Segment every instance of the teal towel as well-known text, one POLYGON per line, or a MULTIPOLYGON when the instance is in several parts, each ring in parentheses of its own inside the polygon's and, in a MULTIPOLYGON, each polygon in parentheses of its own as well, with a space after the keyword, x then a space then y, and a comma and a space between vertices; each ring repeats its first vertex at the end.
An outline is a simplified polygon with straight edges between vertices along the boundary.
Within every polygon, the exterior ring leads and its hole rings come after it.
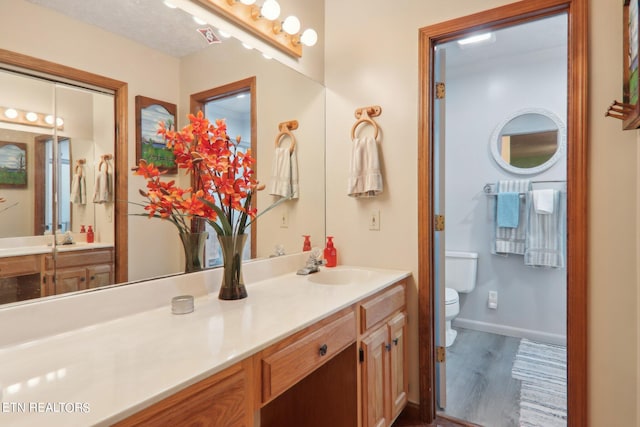
POLYGON ((513 228, 517 228, 519 223, 520 197, 519 193, 515 192, 503 192, 497 194, 497 227, 513 228))

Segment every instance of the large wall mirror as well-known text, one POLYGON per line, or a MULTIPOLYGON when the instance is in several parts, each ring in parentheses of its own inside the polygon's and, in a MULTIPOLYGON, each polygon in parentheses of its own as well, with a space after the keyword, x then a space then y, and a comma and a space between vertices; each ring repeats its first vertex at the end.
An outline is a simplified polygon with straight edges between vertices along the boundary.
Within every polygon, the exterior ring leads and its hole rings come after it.
MULTIPOLYGON (((8 107, 63 119, 64 125, 37 126, 0 120, 0 141, 25 149, 27 185, 21 188, 0 186, 0 216, 0 262, 11 263, 11 256, 27 256, 33 266, 11 277, 0 277, 0 292, 8 295, 0 304, 100 287, 115 283, 139 281, 183 272, 184 264, 178 233, 165 221, 129 215, 138 211, 129 201, 139 201, 138 189, 145 187, 143 180, 130 174, 135 162, 135 95, 142 95, 178 104, 178 128, 186 124, 191 95, 251 77, 256 79, 256 116, 257 171, 260 181, 268 182, 278 122, 295 119, 301 124, 297 131, 300 187, 300 199, 282 204, 258 220, 256 231, 255 258, 272 256, 276 246, 285 248, 287 254, 301 251, 303 234, 311 234, 314 245, 321 245, 324 239, 324 86, 276 61, 265 59, 259 52, 247 50, 235 39, 197 49, 181 56, 168 55, 48 8, 65 1, 16 0, 12 17, 0 17, 0 27, 22 42, 8 44, 0 42, 6 61, 0 61, 0 115, 8 107), (46 65, 38 64, 39 72, 26 75, 8 60, 12 52, 61 65, 71 71, 67 77, 45 75, 46 65), (107 171, 114 189, 113 200, 100 203, 92 202, 99 174, 107 171), (40 44, 28 37, 30 30, 45 25, 59 32, 56 42, 40 44), (77 84, 73 76, 76 69, 103 77, 110 84, 77 84), (71 246, 63 245, 65 232, 70 231, 76 250, 95 249, 91 259, 72 256, 71 246), (75 200, 74 183, 79 172, 85 180, 85 203, 75 200), (115 192, 123 178, 128 182, 125 194, 115 192), (87 243, 87 229, 90 224, 94 233, 94 244, 87 243), (23 283, 31 283, 30 294, 18 291, 23 283), (116 53, 110 59, 98 54, 111 49, 116 53), (117 82, 126 83, 124 90, 108 90, 109 86, 118 87, 117 82), (65 37, 89 43, 65 44, 65 37), (33 246, 46 247, 34 259, 33 246), (50 243, 56 231, 61 232, 56 245, 50 243), (53 277, 57 278, 56 285, 46 282, 53 277), (118 257, 124 245, 126 257, 118 257), (279 219, 288 218, 284 227, 279 219), (34 188, 41 181, 42 190, 34 188)), ((273 196, 259 193, 258 209, 272 204, 273 196)), ((156 7, 167 9, 161 2, 154 2, 156 7)), ((157 17, 156 11, 146 10, 147 14, 157 17)), ((175 179, 184 180, 189 178, 177 174, 175 179)))
POLYGON ((490 139, 491 152, 496 163, 509 172, 517 174, 535 174, 547 170, 557 162, 565 152, 566 146, 566 126, 558 116, 549 110, 534 108, 520 110, 510 115, 497 125, 490 139))

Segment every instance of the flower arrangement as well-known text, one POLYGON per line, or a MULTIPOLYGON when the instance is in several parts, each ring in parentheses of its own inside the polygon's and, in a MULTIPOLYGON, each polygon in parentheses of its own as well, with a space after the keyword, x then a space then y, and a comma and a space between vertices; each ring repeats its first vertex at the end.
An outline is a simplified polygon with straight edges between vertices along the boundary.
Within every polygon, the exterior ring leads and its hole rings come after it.
POLYGON ((245 153, 237 149, 241 138, 234 141, 228 136, 225 120, 216 120, 215 124, 210 123, 200 111, 197 115, 189 114, 190 123, 179 132, 167 128, 163 122, 159 123, 158 134, 163 136, 168 148, 172 149, 178 168, 195 178, 196 188, 179 188, 174 180, 164 181, 161 177, 164 173, 154 166, 141 159, 134 174, 142 176, 147 180, 147 191, 140 190, 140 194, 148 199, 144 205, 149 217, 156 217, 169 220, 178 228, 180 233, 188 233, 192 230, 188 221, 194 217, 203 218, 213 227, 218 235, 244 234, 247 226, 257 217, 257 210, 251 206, 253 194, 263 188, 255 178, 252 166, 255 162, 250 150, 245 153))
MULTIPOLYGON (((158 134, 163 136, 167 146, 173 152, 178 169, 193 177, 194 187, 180 188, 174 180, 162 180, 163 171, 141 159, 134 173, 147 179, 146 191, 140 190, 140 194, 146 198, 144 208, 150 218, 154 217, 168 220, 178 228, 188 260, 190 256, 187 239, 193 234, 190 219, 201 218, 207 221, 217 233, 223 254, 225 268, 220 299, 238 299, 246 296, 241 275, 241 254, 246 238, 246 228, 258 218, 257 210, 252 204, 255 193, 265 187, 256 180, 252 166, 255 162, 250 149, 245 152, 239 151, 240 137, 233 140, 228 136, 225 120, 210 123, 201 112, 188 115, 190 123, 180 131, 173 130, 163 122, 159 123, 158 134)), ((259 214, 262 215, 286 199, 280 199, 259 214)), ((190 271, 188 261, 186 270, 190 271)))

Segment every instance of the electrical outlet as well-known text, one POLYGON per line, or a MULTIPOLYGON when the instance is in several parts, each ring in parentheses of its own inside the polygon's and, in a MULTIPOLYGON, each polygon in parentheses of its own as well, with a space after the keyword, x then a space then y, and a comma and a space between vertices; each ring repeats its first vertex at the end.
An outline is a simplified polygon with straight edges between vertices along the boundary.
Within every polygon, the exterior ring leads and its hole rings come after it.
POLYGON ((369 230, 378 231, 380 230, 380 211, 378 210, 373 210, 375 211, 371 211, 369 218, 369 230))
POLYGON ((497 310, 498 306, 498 292, 496 291, 489 291, 488 298, 488 308, 491 309, 497 310))
POLYGON ((285 209, 283 209, 280 215, 280 228, 288 228, 289 224, 288 211, 285 209))

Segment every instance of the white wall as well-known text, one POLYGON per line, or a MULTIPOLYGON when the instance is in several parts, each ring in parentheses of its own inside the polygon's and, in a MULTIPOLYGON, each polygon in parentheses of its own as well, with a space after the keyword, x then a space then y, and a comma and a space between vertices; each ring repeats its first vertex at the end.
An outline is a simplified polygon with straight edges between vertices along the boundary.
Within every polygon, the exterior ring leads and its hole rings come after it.
MULTIPOLYGON (((335 235, 342 263, 410 269, 418 281, 417 244, 417 201, 418 28, 509 3, 509 1, 484 1, 428 2, 413 0, 402 2, 383 2, 326 0, 326 33, 327 135, 327 233, 335 235), (355 108, 372 104, 382 105, 382 114, 377 120, 382 129, 381 150, 383 166, 385 193, 374 200, 352 200, 345 195, 348 160, 344 150, 349 148, 349 131, 354 121, 353 112, 355 108), (381 209, 381 232, 367 231, 367 218, 371 209, 381 209)), ((591 426, 638 426, 639 389, 638 375, 638 247, 638 196, 637 171, 640 163, 635 132, 622 132, 619 121, 604 117, 604 112, 613 99, 621 99, 622 63, 622 8, 618 3, 590 0, 590 55, 589 176, 589 255, 588 276, 589 398, 588 415, 591 426)), ((418 398, 417 343, 417 302, 415 283, 410 288, 409 327, 410 345, 410 400, 416 402, 418 398)))
MULTIPOLYGON (((445 232, 446 250, 478 252, 478 277, 476 287, 470 294, 460 294, 460 313, 453 325, 558 343, 564 342, 566 333, 566 270, 525 267, 522 255, 499 256, 490 254, 491 243, 495 230, 495 197, 486 196, 482 189, 485 184, 505 179, 566 180, 566 155, 548 170, 536 175, 518 175, 507 172, 495 162, 490 152, 491 138, 496 126, 512 114, 526 108, 541 108, 556 114, 566 126, 566 48, 561 47, 550 50, 487 59, 472 64, 450 65, 458 49, 448 43, 446 78, 445 214, 447 227, 445 232), (487 309, 488 291, 498 291, 498 310, 487 309)), ((544 184, 533 188, 565 188, 552 184, 544 184)), ((507 36, 497 31, 496 37, 507 36)), ((481 48, 491 50, 490 45, 481 48)))

